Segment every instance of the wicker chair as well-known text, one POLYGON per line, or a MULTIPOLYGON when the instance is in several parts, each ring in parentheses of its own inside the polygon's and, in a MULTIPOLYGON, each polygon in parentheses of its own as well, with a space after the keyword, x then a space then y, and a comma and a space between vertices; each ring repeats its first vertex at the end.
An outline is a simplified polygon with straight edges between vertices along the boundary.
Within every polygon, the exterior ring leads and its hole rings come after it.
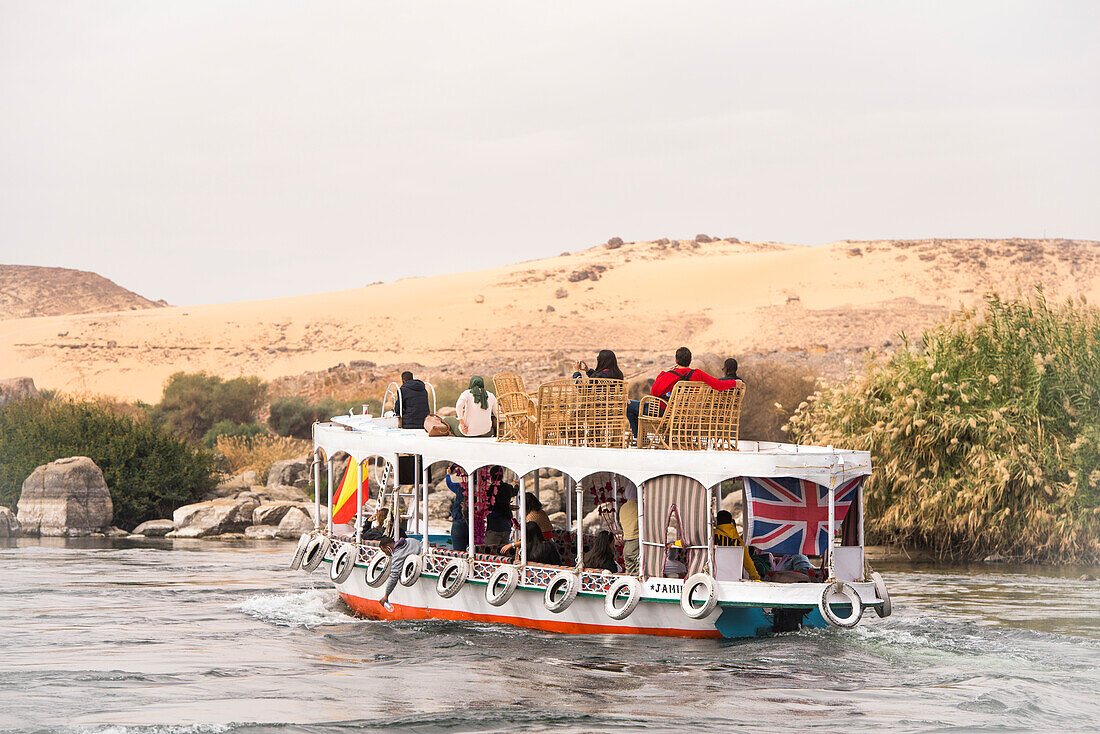
POLYGON ((526 393, 522 378, 517 373, 505 371, 494 375, 493 380, 496 396, 516 392, 522 393, 526 393))
POLYGON ((497 440, 503 442, 536 443, 536 413, 534 401, 524 392, 509 392, 497 395, 498 406, 500 417, 497 434, 497 440))
POLYGON ((579 425, 577 438, 582 446, 609 448, 626 448, 632 438, 626 415, 627 400, 625 382, 621 380, 598 378, 587 378, 579 381, 577 389, 578 405, 571 419, 579 425))
POLYGON ((548 382, 540 386, 538 394, 537 411, 536 443, 544 445, 556 445, 573 446, 577 444, 578 427, 572 419, 579 402, 577 384, 573 379, 564 379, 548 382))
POLYGON ((744 392, 743 383, 726 391, 715 391, 702 382, 680 381, 674 387, 664 413, 660 413, 660 399, 650 396, 644 398, 640 407, 638 441, 639 448, 658 448, 680 450, 737 450, 740 407, 744 392))
POLYGON ((580 381, 569 379, 553 381, 540 386, 537 410, 537 443, 547 445, 626 448, 629 444, 630 431, 626 416, 626 402, 625 383, 621 380, 588 378, 580 381))

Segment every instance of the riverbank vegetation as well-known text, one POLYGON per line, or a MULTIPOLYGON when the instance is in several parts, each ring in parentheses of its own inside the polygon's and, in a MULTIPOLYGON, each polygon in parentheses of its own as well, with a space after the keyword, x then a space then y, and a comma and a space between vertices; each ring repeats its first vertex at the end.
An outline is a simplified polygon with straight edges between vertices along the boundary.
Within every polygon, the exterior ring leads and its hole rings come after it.
POLYGON ((221 436, 216 440, 215 451, 219 460, 219 466, 226 474, 235 475, 249 470, 256 471, 258 483, 266 484, 271 466, 277 461, 298 457, 309 453, 312 447, 311 441, 264 434, 252 436, 221 436))
POLYGON ((918 344, 907 340, 893 355, 868 362, 863 370, 844 382, 815 393, 794 415, 788 425, 797 441, 869 450, 875 462, 875 473, 865 487, 868 542, 926 547, 945 558, 978 559, 994 553, 1027 561, 1100 563, 1100 310, 1077 301, 1051 307, 1040 290, 1031 298, 1004 299, 990 294, 982 307, 961 311, 926 333, 918 344))
POLYGON ((114 508, 114 524, 129 529, 146 520, 170 516, 174 509, 197 499, 214 485, 215 456, 210 452, 173 434, 170 430, 151 421, 132 406, 105 400, 83 400, 53 395, 22 399, 0 410, 0 505, 15 507, 24 481, 37 466, 69 456, 88 456, 99 466, 109 487, 114 508))

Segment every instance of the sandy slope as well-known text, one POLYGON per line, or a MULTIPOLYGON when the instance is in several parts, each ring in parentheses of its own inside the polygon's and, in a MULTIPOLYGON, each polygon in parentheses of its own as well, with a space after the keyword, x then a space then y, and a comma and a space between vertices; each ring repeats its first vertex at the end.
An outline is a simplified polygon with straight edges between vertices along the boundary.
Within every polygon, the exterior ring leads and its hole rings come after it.
POLYGON ((163 301, 155 302, 136 294, 95 273, 63 268, 16 265, 0 265, 0 319, 6 319, 157 308, 166 305, 163 301))
POLYGON ((31 375, 40 386, 156 400, 165 377, 174 371, 203 369, 227 376, 254 373, 270 379, 358 359, 386 363, 414 361, 429 365, 591 357, 601 347, 615 348, 623 359, 663 357, 682 344, 719 353, 855 350, 888 342, 903 330, 914 335, 949 308, 976 301, 988 286, 1011 292, 1041 282, 1058 295, 1083 295, 1095 302, 1100 296, 1100 243, 1057 240, 938 240, 895 242, 839 242, 820 247, 722 241, 634 243, 477 272, 401 281, 318 295, 243 303, 0 321, 0 376, 31 375))

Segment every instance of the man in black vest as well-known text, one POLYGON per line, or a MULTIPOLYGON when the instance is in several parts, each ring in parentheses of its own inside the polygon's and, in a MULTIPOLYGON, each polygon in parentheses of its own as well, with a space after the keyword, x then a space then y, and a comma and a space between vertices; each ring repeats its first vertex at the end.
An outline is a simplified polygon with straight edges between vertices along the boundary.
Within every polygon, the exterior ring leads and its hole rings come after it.
POLYGON ((429 413, 429 402, 427 390, 423 382, 414 378, 412 372, 406 371, 401 374, 402 384, 400 388, 400 399, 397 406, 396 414, 401 417, 401 427, 405 429, 423 429, 425 420, 429 413))

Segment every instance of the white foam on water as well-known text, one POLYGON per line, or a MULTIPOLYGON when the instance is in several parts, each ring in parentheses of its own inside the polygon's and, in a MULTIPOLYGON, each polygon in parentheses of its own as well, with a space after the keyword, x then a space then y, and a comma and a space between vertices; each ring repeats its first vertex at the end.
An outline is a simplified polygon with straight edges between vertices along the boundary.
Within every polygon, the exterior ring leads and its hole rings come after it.
POLYGON ((264 594, 251 596, 230 608, 244 612, 264 622, 280 626, 301 627, 310 627, 329 624, 340 624, 365 621, 350 616, 335 590, 312 589, 300 593, 290 594, 264 594))

